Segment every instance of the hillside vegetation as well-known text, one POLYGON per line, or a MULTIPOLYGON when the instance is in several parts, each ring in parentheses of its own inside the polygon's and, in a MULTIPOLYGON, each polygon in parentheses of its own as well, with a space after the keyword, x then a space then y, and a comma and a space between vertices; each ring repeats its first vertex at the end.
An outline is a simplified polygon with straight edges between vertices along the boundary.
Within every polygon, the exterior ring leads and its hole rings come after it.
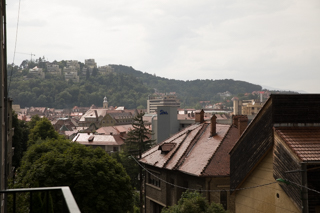
POLYGON ((19 104, 23 107, 28 107, 32 106, 36 107, 65 108, 70 108, 74 106, 90 106, 94 104, 97 106, 102 106, 103 97, 107 95, 109 105, 116 106, 124 106, 128 108, 146 107, 146 101, 148 97, 156 91, 161 93, 176 92, 177 95, 181 102, 181 107, 195 107, 199 101, 209 101, 220 100, 216 93, 228 91, 234 94, 244 93, 262 89, 261 86, 242 81, 238 81, 230 79, 220 80, 201 80, 185 81, 162 78, 150 74, 135 70, 131 67, 120 65, 109 65, 114 68, 114 72, 103 75, 99 73, 89 76, 80 76, 80 82, 76 83, 71 81, 66 82, 63 76, 54 76, 46 75, 46 79, 28 79, 24 77, 28 74, 28 69, 20 69, 17 65, 13 69, 9 64, 8 71, 9 96, 14 100, 14 104, 19 104))

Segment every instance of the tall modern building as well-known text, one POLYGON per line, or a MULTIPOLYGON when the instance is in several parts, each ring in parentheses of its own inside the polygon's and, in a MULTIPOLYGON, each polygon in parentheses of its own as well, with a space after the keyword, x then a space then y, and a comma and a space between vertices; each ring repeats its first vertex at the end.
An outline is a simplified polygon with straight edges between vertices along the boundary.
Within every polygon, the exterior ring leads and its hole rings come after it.
POLYGON ((180 107, 180 103, 176 96, 174 95, 164 95, 166 96, 156 97, 149 97, 149 99, 147 101, 147 111, 148 113, 152 113, 157 111, 157 107, 161 107, 166 106, 171 107, 175 107, 179 108, 180 107))

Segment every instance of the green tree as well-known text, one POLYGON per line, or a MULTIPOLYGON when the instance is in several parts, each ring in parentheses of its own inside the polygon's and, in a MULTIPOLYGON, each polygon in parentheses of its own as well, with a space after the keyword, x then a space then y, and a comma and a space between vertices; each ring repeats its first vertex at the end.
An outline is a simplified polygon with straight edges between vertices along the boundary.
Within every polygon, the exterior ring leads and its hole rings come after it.
POLYGON ((35 115, 31 117, 31 119, 28 123, 29 129, 33 129, 38 121, 42 120, 41 119, 38 115, 35 115))
POLYGON ((125 147, 127 151, 134 150, 140 150, 140 152, 143 152, 149 149, 153 145, 154 141, 154 140, 151 139, 152 131, 147 128, 143 120, 144 113, 141 111, 134 118, 132 124, 133 128, 132 130, 128 132, 127 138, 125 141, 126 147, 125 147))
POLYGON ((210 205, 208 202, 200 193, 196 192, 185 191, 182 195, 177 205, 171 206, 166 208, 161 211, 161 213, 224 213, 226 212, 222 206, 221 204, 211 203, 210 205))
MULTIPOLYGON (((75 143, 70 142, 64 139, 45 139, 29 147, 22 160, 22 164, 17 173, 18 175, 14 186, 15 188, 28 187, 41 187, 64 186, 69 186, 82 213, 83 212, 125 212, 132 211, 133 207, 133 193, 129 178, 122 166, 109 156, 105 151, 100 148, 94 149, 75 143)), ((50 204, 51 212, 61 212, 60 198, 59 195, 51 195, 50 200, 53 200, 50 204)), ((45 198, 45 193, 40 193, 36 196, 33 196, 35 200, 34 212, 44 212, 41 204, 45 198)), ((24 202, 29 202, 29 196, 24 196, 24 202)), ((20 204, 22 212, 24 205, 20 204)))
POLYGON ((36 123, 33 129, 30 130, 29 138, 28 142, 28 146, 32 145, 32 144, 36 143, 37 140, 44 140, 47 138, 53 139, 57 139, 60 137, 58 133, 55 130, 53 126, 50 121, 46 118, 41 118, 41 120, 36 122, 36 123))
POLYGON ((14 148, 14 154, 12 158, 12 163, 15 168, 19 167, 23 154, 27 149, 27 144, 29 132, 29 128, 26 122, 18 119, 17 114, 15 113, 13 113, 12 118, 12 126, 14 129, 14 134, 12 138, 12 145, 14 148))

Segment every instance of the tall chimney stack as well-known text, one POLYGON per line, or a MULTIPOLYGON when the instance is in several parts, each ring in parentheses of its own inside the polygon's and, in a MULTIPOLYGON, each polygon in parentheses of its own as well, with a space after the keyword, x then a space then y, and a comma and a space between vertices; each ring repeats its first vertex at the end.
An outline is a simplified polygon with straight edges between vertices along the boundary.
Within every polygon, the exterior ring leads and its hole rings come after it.
POLYGON ((246 128, 248 124, 248 117, 245 115, 238 118, 238 125, 239 137, 240 137, 246 128))
POLYGON ((216 118, 215 113, 211 118, 211 126, 210 135, 211 137, 217 134, 216 131, 216 122, 217 116, 216 118))
POLYGON ((195 122, 202 123, 204 122, 204 113, 203 109, 201 110, 196 110, 195 115, 195 122))

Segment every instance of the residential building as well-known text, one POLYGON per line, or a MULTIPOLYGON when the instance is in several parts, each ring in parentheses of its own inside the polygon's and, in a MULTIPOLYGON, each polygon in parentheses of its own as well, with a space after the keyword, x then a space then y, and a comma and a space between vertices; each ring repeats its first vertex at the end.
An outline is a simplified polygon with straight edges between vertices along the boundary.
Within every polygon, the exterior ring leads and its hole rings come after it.
POLYGON ((92 69, 97 67, 97 65, 94 59, 85 59, 85 66, 92 69))
POLYGON ((70 66, 74 67, 77 72, 80 71, 80 66, 78 61, 76 60, 67 60, 66 63, 67 67, 71 67, 70 66))
POLYGON ((175 107, 179 108, 180 107, 180 103, 176 96, 174 95, 165 95, 163 96, 149 96, 148 100, 147 101, 147 113, 151 113, 156 112, 158 106, 168 106, 175 107))
POLYGON ((112 66, 104 65, 106 66, 102 66, 98 67, 99 72, 102 74, 108 74, 114 72, 114 68, 110 67, 112 66))
POLYGON ((258 114, 258 113, 264 104, 264 102, 257 102, 254 100, 238 100, 238 98, 233 98, 233 114, 236 115, 247 115, 250 121, 251 120, 258 114))
POLYGON ((79 82, 79 77, 77 73, 78 72, 65 72, 65 80, 67 81, 71 80, 75 82, 79 82))
POLYGON ((114 134, 106 135, 100 135, 89 133, 91 134, 85 133, 78 133, 72 141, 75 142, 88 146, 95 148, 99 147, 109 153, 115 152, 121 150, 121 145, 125 144, 124 143, 124 138, 120 135, 112 135, 114 134))
POLYGON ((29 74, 26 76, 29 78, 37 78, 44 79, 45 77, 45 73, 44 73, 42 68, 38 68, 37 66, 33 67, 35 68, 29 69, 29 74))
POLYGON ((51 74, 52 75, 56 75, 60 76, 61 74, 61 69, 60 69, 58 64, 53 64, 47 63, 47 72, 51 74))
POLYGON ((64 128, 63 131, 70 131, 74 130, 74 128, 78 126, 78 125, 75 119, 71 118, 59 118, 52 121, 53 126, 56 131, 60 131, 62 127, 64 128))
POLYGON ((319 182, 320 172, 320 112, 319 108, 320 100, 320 94, 305 94, 297 95, 275 94, 270 97, 244 132, 233 148, 230 153, 230 184, 232 189, 247 188, 246 190, 234 191, 233 195, 235 198, 235 211, 240 213, 244 212, 248 213, 253 212, 320 212, 320 186, 319 182), (278 180, 286 180, 281 182, 278 180))
POLYGON ((163 207, 174 205, 180 198, 182 193, 188 189, 193 190, 197 190, 211 202, 221 203, 228 211, 233 212, 234 208, 233 200, 228 190, 230 187, 230 163, 229 152, 247 125, 248 121, 247 116, 234 116, 234 123, 231 125, 217 124, 216 120, 216 116, 213 115, 209 121, 205 121, 203 110, 196 112, 195 118, 196 124, 189 126, 143 153, 140 161, 147 170, 145 181, 146 212, 160 212, 163 207))
POLYGON ((137 110, 118 110, 98 109, 89 109, 80 119, 78 123, 80 127, 88 127, 92 124, 93 124, 98 128, 106 126, 113 126, 118 125, 131 124, 135 115, 137 114, 137 110))

